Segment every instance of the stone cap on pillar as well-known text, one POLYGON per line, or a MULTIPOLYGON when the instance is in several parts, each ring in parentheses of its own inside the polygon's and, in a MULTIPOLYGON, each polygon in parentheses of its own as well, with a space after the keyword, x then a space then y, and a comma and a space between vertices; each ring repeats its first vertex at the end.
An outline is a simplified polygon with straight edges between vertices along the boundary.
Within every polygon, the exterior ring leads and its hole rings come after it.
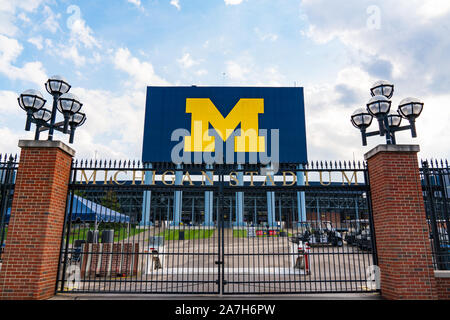
POLYGON ((417 153, 421 150, 419 145, 392 145, 382 144, 384 145, 379 145, 365 154, 364 157, 366 161, 379 153, 384 152, 397 152, 395 153, 402 152, 413 152, 417 153))
POLYGON ((62 142, 60 141, 38 140, 19 140, 18 146, 21 148, 58 148, 60 149, 72 157, 76 156, 75 155, 75 150, 74 150, 62 142))

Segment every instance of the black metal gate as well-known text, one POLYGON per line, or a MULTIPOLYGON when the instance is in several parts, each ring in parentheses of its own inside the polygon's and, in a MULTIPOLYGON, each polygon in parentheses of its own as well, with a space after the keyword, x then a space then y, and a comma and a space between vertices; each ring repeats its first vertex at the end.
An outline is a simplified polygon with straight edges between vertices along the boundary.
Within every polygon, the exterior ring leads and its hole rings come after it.
POLYGON ((0 155, 0 263, 2 260, 2 255, 4 251, 5 245, 7 238, 7 234, 9 222, 11 215, 11 208, 14 191, 15 181, 16 172, 18 163, 17 162, 17 156, 0 155))
POLYGON ((450 270, 450 234, 449 236, 450 224, 450 169, 448 165, 448 161, 439 161, 422 161, 421 175, 422 181, 422 186, 430 235, 430 241, 433 257, 433 263, 436 270, 450 270))
POLYGON ((213 169, 202 166, 179 167, 166 164, 143 165, 133 162, 87 162, 74 163, 69 189, 66 222, 62 241, 60 269, 56 288, 57 292, 98 293, 205 294, 270 294, 362 292, 378 291, 371 278, 376 272, 376 258, 369 190, 366 169, 359 164, 318 163, 307 166, 284 165, 273 175, 261 175, 258 167, 219 166, 213 169))

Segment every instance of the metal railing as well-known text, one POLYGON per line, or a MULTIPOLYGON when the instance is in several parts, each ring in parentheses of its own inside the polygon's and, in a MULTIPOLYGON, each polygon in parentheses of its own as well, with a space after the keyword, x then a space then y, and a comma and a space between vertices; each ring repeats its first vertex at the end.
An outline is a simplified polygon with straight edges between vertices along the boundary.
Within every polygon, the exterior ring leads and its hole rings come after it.
POLYGON ((428 224, 430 233, 430 243, 433 255, 433 264, 436 270, 450 270, 450 237, 449 233, 450 227, 450 171, 447 160, 443 161, 432 160, 430 161, 422 161, 422 166, 420 169, 422 183, 422 187, 424 198, 428 224))
POLYGON ((372 292, 378 289, 370 286, 368 270, 377 263, 367 172, 364 164, 318 162, 301 167, 289 164, 281 165, 273 183, 267 177, 261 180, 249 173, 259 171, 258 166, 217 166, 212 169, 204 166, 187 166, 182 169, 171 164, 142 164, 138 162, 82 161, 73 163, 72 176, 69 186, 67 212, 62 243, 56 292, 101 293, 206 294, 271 294, 345 292, 372 292), (240 173, 248 178, 242 183, 238 184, 240 173), (303 177, 303 183, 294 183, 299 177, 303 177))
POLYGON ((4 251, 7 238, 7 234, 9 222, 11 215, 11 208, 14 191, 16 173, 18 165, 17 160, 17 155, 0 155, 0 261, 2 260, 2 256, 4 251))

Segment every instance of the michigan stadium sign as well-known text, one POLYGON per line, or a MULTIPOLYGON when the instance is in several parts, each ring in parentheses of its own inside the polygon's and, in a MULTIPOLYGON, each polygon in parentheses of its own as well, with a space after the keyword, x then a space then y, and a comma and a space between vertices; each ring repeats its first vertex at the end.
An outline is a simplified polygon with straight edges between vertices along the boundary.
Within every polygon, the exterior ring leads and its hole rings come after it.
POLYGON ((278 163, 307 163, 307 156, 303 88, 241 87, 148 87, 145 118, 143 162, 205 163, 210 164, 259 163, 263 164, 278 163))

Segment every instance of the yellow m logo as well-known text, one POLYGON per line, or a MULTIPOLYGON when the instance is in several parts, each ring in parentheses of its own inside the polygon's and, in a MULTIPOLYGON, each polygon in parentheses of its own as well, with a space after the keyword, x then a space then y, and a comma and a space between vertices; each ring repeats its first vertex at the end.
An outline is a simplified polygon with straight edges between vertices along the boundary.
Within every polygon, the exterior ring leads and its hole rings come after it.
POLYGON ((259 126, 258 115, 264 113, 264 99, 242 99, 237 103, 229 114, 224 118, 214 105, 210 99, 186 99, 186 113, 192 113, 191 130, 191 136, 185 137, 185 141, 184 152, 215 152, 215 138, 208 135, 209 124, 211 124, 223 141, 227 141, 233 133, 238 125, 241 124, 241 135, 235 138, 235 152, 265 152, 265 137, 259 137, 259 126))

